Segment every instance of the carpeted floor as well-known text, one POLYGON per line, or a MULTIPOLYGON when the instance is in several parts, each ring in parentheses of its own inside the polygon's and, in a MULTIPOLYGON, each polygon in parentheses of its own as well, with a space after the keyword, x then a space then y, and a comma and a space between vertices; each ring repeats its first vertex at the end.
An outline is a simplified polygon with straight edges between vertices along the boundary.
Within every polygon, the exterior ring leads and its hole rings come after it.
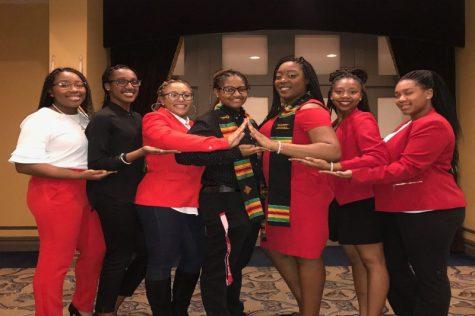
MULTIPOLYGON (((264 316, 277 315, 297 311, 296 303, 281 277, 273 267, 269 267, 267 261, 258 250, 251 261, 252 266, 245 269, 243 279, 242 298, 245 303, 246 312, 254 316, 264 316)), ((34 303, 32 289, 33 268, 18 266, 14 268, 0 268, 0 315, 13 316, 34 315, 34 303)), ((356 299, 350 270, 347 266, 327 264, 327 278, 321 311, 321 315, 358 315, 356 299)), ((456 262, 460 265, 450 267, 449 272, 452 288, 452 295, 450 315, 475 315, 475 262, 468 257, 453 257, 450 262, 456 262)), ((133 296, 124 303, 118 315, 150 315, 144 288, 142 284, 133 296)), ((201 302, 199 287, 196 288, 190 309, 190 315, 205 315, 201 302)), ((67 276, 64 288, 64 299, 66 308, 74 289, 74 278, 71 270, 67 276)), ((327 261, 332 260, 339 264, 343 257, 339 259, 340 251, 337 247, 328 247, 330 252, 326 252, 325 256, 327 261)), ((25 263, 27 259, 21 260, 17 258, 16 264, 25 263)), ((9 261, 2 255, 2 266, 9 261)), ((388 307, 385 315, 392 315, 392 311, 388 307)), ((10 260, 9 263, 11 267, 15 262, 10 260)))

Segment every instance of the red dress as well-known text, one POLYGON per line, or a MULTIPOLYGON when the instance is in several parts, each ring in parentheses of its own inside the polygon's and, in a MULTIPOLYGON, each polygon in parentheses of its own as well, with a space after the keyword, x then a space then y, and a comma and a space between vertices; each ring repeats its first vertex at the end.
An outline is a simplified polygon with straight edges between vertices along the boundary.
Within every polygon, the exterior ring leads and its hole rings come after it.
MULTIPOLYGON (((277 251, 288 255, 311 259, 320 258, 328 238, 328 207, 333 197, 333 191, 327 176, 319 173, 317 169, 308 167, 298 162, 291 162, 291 192, 290 215, 290 227, 266 225, 267 240, 260 243, 264 248, 277 251)), ((324 108, 310 108, 297 110, 294 123, 293 144, 307 144, 311 143, 307 132, 314 128, 324 126, 331 126, 330 114, 324 108)), ((269 153, 264 151, 263 160, 263 170, 267 184, 269 177, 269 153)), ((269 137, 276 117, 267 122, 261 127, 260 132, 269 137)))

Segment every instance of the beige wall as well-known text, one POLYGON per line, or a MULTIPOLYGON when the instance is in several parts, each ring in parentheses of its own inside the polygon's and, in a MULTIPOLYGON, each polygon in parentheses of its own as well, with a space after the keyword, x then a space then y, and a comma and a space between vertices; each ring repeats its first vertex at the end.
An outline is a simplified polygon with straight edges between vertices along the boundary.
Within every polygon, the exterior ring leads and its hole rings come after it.
POLYGON ((25 201, 28 177, 16 173, 13 166, 6 161, 15 147, 18 136, 20 122, 29 114, 36 110, 43 81, 52 63, 56 67, 67 66, 82 70, 89 80, 93 93, 93 101, 97 109, 102 99, 102 93, 100 76, 108 61, 107 52, 102 46, 102 0, 79 0, 73 1, 52 0, 48 1, 38 1, 28 4, 0 4, 0 66, 3 81, 0 87, 0 99, 5 115, 0 116, 0 125, 3 129, 0 165, 0 206, 0 237, 37 236, 36 230, 24 230, 21 226, 36 226, 33 218, 29 212, 25 201))
POLYGON ((471 0, 465 0, 466 18, 466 24, 465 47, 456 50, 456 57, 457 102, 463 135, 459 143, 460 149, 461 185, 467 200, 466 217, 464 225, 466 229, 464 236, 468 243, 475 245, 475 147, 474 143, 475 131, 475 91, 474 87, 475 81, 475 1, 471 0))
MULTIPOLYGON (((12 4, 0 4, 0 67, 2 75, 2 84, 0 84, 0 100, 4 115, 0 115, 0 126, 2 126, 2 144, 0 148, 0 203, 1 207, 0 214, 0 226, 35 226, 34 221, 27 208, 25 198, 28 177, 16 173, 13 166, 6 161, 15 147, 19 130, 19 125, 26 115, 36 110, 43 81, 48 72, 48 47, 49 43, 48 26, 48 4, 44 3, 16 5, 12 4)), ((10 231, 0 230, 0 237, 6 235, 30 235, 32 231, 10 231)))
POLYGON ((103 100, 103 94, 101 78, 103 72, 106 66, 110 64, 108 51, 103 46, 103 22, 102 18, 103 14, 103 0, 88 0, 87 13, 88 20, 87 21, 87 64, 86 62, 87 77, 93 92, 93 103, 97 111, 100 108, 103 100))

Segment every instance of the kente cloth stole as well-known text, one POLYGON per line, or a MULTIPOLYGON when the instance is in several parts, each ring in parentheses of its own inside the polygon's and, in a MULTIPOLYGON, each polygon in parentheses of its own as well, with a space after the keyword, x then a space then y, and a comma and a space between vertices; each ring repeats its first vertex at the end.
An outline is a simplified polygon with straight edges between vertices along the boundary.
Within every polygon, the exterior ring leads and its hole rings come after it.
MULTIPOLYGON (((235 174, 244 202, 246 211, 250 220, 257 220, 263 218, 264 214, 259 195, 259 189, 256 183, 251 163, 249 159, 245 158, 240 160, 234 161, 234 168, 235 174)), ((235 131, 238 127, 236 123, 231 118, 222 108, 222 104, 220 102, 215 108, 221 132, 225 138, 235 131)), ((245 116, 252 122, 253 122, 249 115, 245 112, 245 116)))
MULTIPOLYGON (((274 226, 290 226, 290 216, 291 212, 290 208, 291 194, 291 163, 288 156, 279 154, 276 152, 271 152, 269 162, 269 191, 267 215, 267 224, 274 226)), ((317 103, 318 101, 311 99, 307 96, 298 100, 291 105, 286 106, 274 122, 271 131, 271 139, 283 143, 292 143, 295 115, 299 108, 306 103, 311 102, 317 103)))

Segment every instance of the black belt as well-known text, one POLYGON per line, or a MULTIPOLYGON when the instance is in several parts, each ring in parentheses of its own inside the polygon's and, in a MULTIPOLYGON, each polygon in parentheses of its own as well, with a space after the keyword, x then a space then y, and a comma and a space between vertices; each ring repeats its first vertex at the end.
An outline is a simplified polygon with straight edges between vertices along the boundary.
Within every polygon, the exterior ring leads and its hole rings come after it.
POLYGON ((206 186, 201 189, 201 192, 206 193, 216 193, 235 192, 240 192, 240 189, 233 188, 225 185, 220 185, 218 186, 206 186))

